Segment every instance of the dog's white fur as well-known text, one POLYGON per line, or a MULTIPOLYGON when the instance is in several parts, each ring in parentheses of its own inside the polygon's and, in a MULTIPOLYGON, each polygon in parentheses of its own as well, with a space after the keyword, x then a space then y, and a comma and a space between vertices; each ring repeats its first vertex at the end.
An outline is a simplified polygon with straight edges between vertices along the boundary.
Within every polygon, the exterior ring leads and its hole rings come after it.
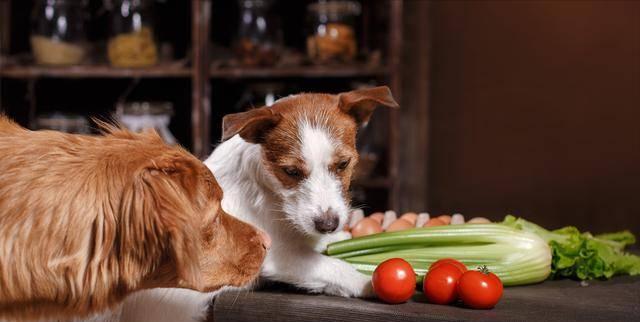
POLYGON ((330 207, 340 216, 340 227, 347 221, 348 207, 340 192, 340 183, 328 170, 328 163, 333 152, 334 139, 321 129, 302 126, 300 133, 303 157, 311 169, 309 177, 300 187, 293 190, 283 189, 275 178, 262 166, 260 146, 246 142, 237 135, 219 146, 205 163, 210 169, 215 169, 219 181, 225 192, 222 204, 223 208, 231 211, 242 219, 268 232, 272 238, 272 246, 263 265, 261 276, 269 279, 288 283, 315 292, 343 296, 372 296, 370 278, 358 272, 348 264, 340 260, 328 257, 318 252, 331 242, 350 238, 349 233, 341 231, 327 235, 318 234, 313 227, 313 218, 330 207), (302 227, 304 234, 290 227, 291 224, 302 227), (278 205, 280 199, 284 204, 278 205))
MULTIPOLYGON (((314 230, 313 217, 331 208, 340 216, 340 228, 347 222, 349 207, 341 194, 341 183, 327 170, 336 141, 327 131, 304 124, 298 136, 302 143, 302 155, 310 170, 309 178, 298 188, 291 190, 283 189, 278 180, 263 167, 261 159, 261 145, 246 142, 238 135, 219 145, 205 163, 214 173, 224 192, 222 207, 229 213, 266 231, 272 237, 272 245, 264 262, 261 276, 267 279, 285 282, 318 293, 351 297, 369 297, 373 295, 370 278, 358 272, 347 263, 320 253, 329 243, 350 238, 350 234, 339 229, 337 233, 321 235, 314 230), (303 232, 290 228, 291 224, 301 228, 303 232)), ((203 319, 207 305, 215 295, 179 289, 159 289, 146 291, 127 299, 120 321, 198 321, 203 319)))
MULTIPOLYGON (((348 220, 349 205, 343 194, 343 183, 328 169, 335 151, 354 143, 342 142, 339 136, 345 128, 332 128, 332 117, 325 108, 314 115, 301 113, 296 121, 298 126, 292 144, 297 144, 308 173, 305 179, 292 188, 286 188, 264 163, 262 145, 248 142, 238 133, 218 146, 204 164, 211 169, 224 192, 222 207, 225 211, 264 230, 271 236, 272 242, 261 271, 261 278, 288 283, 312 292, 349 297, 374 297, 370 277, 360 273, 347 263, 321 254, 329 243, 350 238, 350 233, 341 230, 348 220), (314 219, 322 216, 326 211, 338 216, 339 224, 335 233, 321 234, 315 228, 314 219), (311 121, 304 117, 315 117, 311 121)), ((214 293, 205 294, 176 289, 156 289, 126 301, 123 311, 123 321, 193 321, 202 320, 208 304, 215 295, 214 293), (158 309, 167 305, 170 310, 158 309)), ((358 124, 366 123, 376 104, 397 108, 398 106, 387 87, 378 87, 370 90, 354 91, 341 94, 336 97, 342 111, 352 116, 358 124)), ((285 103, 291 97, 280 100, 285 103)))
MULTIPOLYGON (((285 215, 283 219, 290 221, 302 228, 312 241, 327 235, 318 233, 314 226, 313 218, 320 216, 331 208, 338 215, 340 220, 339 228, 346 222, 348 218, 348 207, 341 193, 341 182, 328 170, 335 148, 339 143, 324 130, 313 126, 305 120, 301 120, 299 139, 301 143, 301 154, 310 172, 309 176, 300 186, 292 190, 284 189, 275 178, 269 178, 269 174, 264 174, 271 184, 270 189, 273 194, 279 195, 283 202, 281 208, 285 215)), ((214 154, 204 163, 210 168, 222 168, 226 166, 220 163, 221 159, 214 154)), ((272 221, 270 226, 283 226, 276 222, 272 221)), ((274 219, 274 214, 266 215, 274 219)), ((251 218, 244 219, 251 222, 251 218)), ((242 147, 242 142, 237 143, 242 147)))

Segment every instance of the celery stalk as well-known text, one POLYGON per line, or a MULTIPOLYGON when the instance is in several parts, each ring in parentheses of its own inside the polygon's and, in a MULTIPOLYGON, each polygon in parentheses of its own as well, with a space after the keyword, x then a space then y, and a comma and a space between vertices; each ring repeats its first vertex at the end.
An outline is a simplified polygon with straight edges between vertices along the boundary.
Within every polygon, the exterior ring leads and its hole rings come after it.
POLYGON ((498 224, 465 224, 412 229, 389 233, 377 234, 329 244, 327 254, 341 259, 351 264, 358 270, 366 274, 372 274, 378 264, 387 259, 397 257, 404 258, 412 265, 419 279, 425 274, 428 267, 438 259, 447 257, 457 259, 470 267, 485 265, 500 277, 504 285, 519 285, 539 282, 544 280, 549 276, 551 267, 551 250, 545 241, 533 233, 498 224))

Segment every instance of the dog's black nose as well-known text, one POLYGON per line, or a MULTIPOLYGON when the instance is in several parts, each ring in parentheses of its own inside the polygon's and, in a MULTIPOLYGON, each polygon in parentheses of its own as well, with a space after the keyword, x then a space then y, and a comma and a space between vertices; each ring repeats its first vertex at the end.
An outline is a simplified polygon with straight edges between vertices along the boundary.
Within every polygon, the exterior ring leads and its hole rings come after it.
POLYGON ((314 218, 313 223, 314 221, 315 228, 318 232, 323 233, 329 233, 334 232, 337 228, 339 224, 339 217, 331 208, 322 215, 318 217, 314 218))

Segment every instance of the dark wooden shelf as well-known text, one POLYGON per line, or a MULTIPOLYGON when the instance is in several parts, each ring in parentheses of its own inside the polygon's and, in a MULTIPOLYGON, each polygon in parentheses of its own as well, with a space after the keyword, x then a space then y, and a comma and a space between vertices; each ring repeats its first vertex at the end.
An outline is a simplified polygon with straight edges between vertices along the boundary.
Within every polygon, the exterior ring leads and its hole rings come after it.
POLYGON ((235 67, 211 68, 210 75, 213 78, 228 79, 254 78, 331 78, 360 77, 379 77, 388 75, 388 69, 384 67, 374 67, 363 65, 347 65, 343 66, 305 66, 283 67, 258 67, 254 68, 244 67, 235 67))
MULTIPOLYGON (((67 67, 50 67, 34 65, 32 56, 28 53, 0 56, 0 80, 15 79, 32 81, 40 78, 81 80, 86 79, 189 79, 191 92, 191 127, 192 153, 204 159, 211 151, 211 126, 218 123, 223 107, 212 106, 211 87, 220 85, 210 80, 313 80, 318 83, 331 82, 335 79, 350 80, 360 79, 388 85, 397 101, 402 102, 401 65, 403 42, 403 0, 364 1, 361 18, 362 32, 359 36, 370 48, 353 63, 341 65, 323 66, 295 65, 310 63, 302 57, 293 55, 281 61, 282 66, 263 68, 248 68, 235 66, 230 55, 213 55, 212 41, 220 33, 212 33, 213 27, 211 23, 213 0, 190 0, 190 41, 188 45, 190 56, 184 60, 164 62, 157 66, 137 69, 117 68, 112 67, 102 60, 86 65, 67 67), (378 9, 389 11, 378 18, 378 9), (383 18, 387 20, 380 24, 378 19, 383 18), (380 2, 385 7, 377 7, 380 2), (388 35, 384 39, 383 32, 388 35)), ((398 209, 399 202, 398 175, 398 111, 390 111, 388 118, 388 164, 385 172, 389 176, 358 180, 352 184, 358 188, 386 190, 388 195, 388 209, 398 209)), ((34 118, 39 107, 36 101, 35 86, 28 85, 26 89, 30 121, 34 118)), ((303 30, 286 30, 298 35, 303 30)), ((22 1, 9 0, 9 3, 22 3, 22 1)))
POLYGON ((167 78, 190 77, 192 72, 190 68, 185 67, 181 65, 167 64, 144 68, 117 68, 106 65, 84 65, 64 67, 53 67, 30 65, 12 65, 0 67, 0 77, 26 79, 43 77, 60 78, 167 78))

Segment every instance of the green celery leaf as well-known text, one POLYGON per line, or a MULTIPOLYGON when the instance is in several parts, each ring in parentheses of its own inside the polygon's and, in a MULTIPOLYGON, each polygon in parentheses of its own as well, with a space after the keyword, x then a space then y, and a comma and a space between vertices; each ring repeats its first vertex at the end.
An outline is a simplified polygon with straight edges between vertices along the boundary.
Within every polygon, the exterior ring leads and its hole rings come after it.
POLYGON ((636 240, 635 236, 634 236, 630 231, 627 230, 619 232, 600 234, 594 237, 602 240, 606 240, 619 243, 622 244, 622 247, 630 245, 635 244, 636 240))

